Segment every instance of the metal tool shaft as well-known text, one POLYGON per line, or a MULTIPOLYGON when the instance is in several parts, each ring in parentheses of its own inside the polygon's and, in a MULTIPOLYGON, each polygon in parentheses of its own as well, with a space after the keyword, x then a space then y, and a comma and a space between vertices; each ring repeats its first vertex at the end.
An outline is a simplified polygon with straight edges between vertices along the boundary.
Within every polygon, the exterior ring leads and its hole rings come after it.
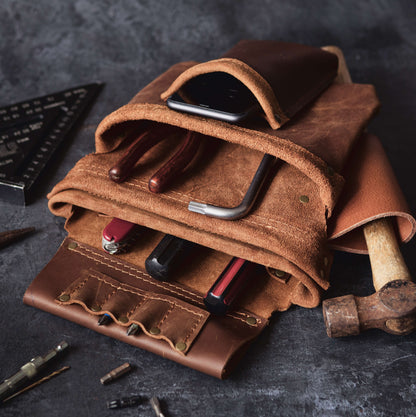
POLYGON ((276 158, 269 154, 265 154, 240 205, 230 208, 223 207, 191 201, 188 206, 188 210, 208 216, 225 220, 237 220, 247 215, 252 208, 270 169, 276 160, 276 158))
POLYGON ((51 350, 44 356, 38 356, 32 359, 27 363, 21 367, 19 371, 10 377, 3 381, 0 385, 0 399, 1 401, 8 397, 18 390, 21 386, 34 377, 46 364, 57 356, 57 355, 68 347, 68 342, 63 341, 55 348, 51 350))

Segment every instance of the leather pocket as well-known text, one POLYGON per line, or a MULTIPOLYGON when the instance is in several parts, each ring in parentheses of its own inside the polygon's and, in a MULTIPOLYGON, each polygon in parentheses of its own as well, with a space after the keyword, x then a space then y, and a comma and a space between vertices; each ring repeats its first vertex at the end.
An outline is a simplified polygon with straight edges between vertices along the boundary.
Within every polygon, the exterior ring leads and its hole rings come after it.
POLYGON ((268 323, 267 319, 243 309, 235 310, 224 316, 213 316, 204 310, 201 293, 178 283, 161 283, 151 278, 139 267, 130 263, 72 239, 66 238, 57 253, 30 285, 24 296, 24 303, 74 322, 108 336, 219 378, 225 378, 237 363, 248 347, 250 342, 256 338, 268 323), (104 313, 110 314, 114 322, 104 326, 97 326, 98 316, 104 313), (130 323, 138 323, 142 331, 133 336, 127 336, 126 331, 130 323))
MULTIPOLYGON (((337 172, 341 169, 353 143, 377 108, 378 102, 372 86, 340 84, 332 84, 310 105, 297 114, 295 118, 278 130, 272 130, 260 117, 243 126, 176 112, 167 107, 161 96, 181 75, 197 63, 189 62, 175 65, 138 93, 130 103, 106 117, 96 130, 96 153, 83 158, 49 194, 49 208, 57 215, 69 217, 72 205, 117 217, 192 241, 204 246, 286 272, 303 285, 287 290, 285 298, 303 306, 317 306, 321 289, 327 289, 330 259, 326 245, 326 220, 330 217, 344 180, 337 172), (178 144, 178 137, 169 137, 150 150, 138 163, 131 178, 120 185, 108 179, 108 171, 121 157, 126 149, 126 136, 161 124, 183 133, 193 131, 209 137, 200 151, 200 159, 188 166, 186 174, 167 191, 161 194, 148 193, 148 180, 156 170, 156 164, 163 164, 178 144), (234 207, 241 203, 242 195, 247 188, 265 152, 274 156, 282 162, 274 168, 249 216, 232 222, 207 217, 187 210, 190 201, 225 207, 234 207)), ((269 63, 259 60, 263 75, 268 71, 269 63)), ((278 309, 288 308, 287 300, 279 304, 278 309)), ((224 59, 236 59, 234 55, 224 59)))
POLYGON ((186 354, 201 329, 204 325, 209 316, 208 312, 190 304, 169 296, 141 290, 132 286, 122 283, 107 275, 93 269, 81 271, 80 277, 63 290, 56 300, 59 304, 66 305, 79 304, 90 314, 98 316, 105 314, 109 315, 116 324, 127 328, 136 323, 147 336, 166 341, 174 349, 182 354, 186 354))
POLYGON ((164 99, 181 90, 191 79, 208 73, 223 72, 232 76, 244 84, 252 93, 260 105, 271 128, 278 129, 292 117, 321 93, 336 77, 338 65, 338 59, 336 55, 318 48, 292 43, 273 41, 246 40, 240 42, 219 59, 210 61, 193 66, 182 73, 161 96, 164 99))

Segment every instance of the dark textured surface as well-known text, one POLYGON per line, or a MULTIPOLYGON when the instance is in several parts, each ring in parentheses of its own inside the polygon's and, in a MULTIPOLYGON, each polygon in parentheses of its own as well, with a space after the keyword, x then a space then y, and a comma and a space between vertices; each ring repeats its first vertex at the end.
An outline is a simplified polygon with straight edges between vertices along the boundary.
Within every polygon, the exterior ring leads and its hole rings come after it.
MULTIPOLYGON (((182 416, 416 416, 416 336, 396 337, 375 330, 351 339, 331 340, 326 336, 321 310, 296 308, 276 316, 271 325, 251 348, 237 371, 226 381, 217 380, 22 304, 23 293, 31 281, 53 255, 64 237, 63 221, 48 212, 45 194, 83 155, 93 151, 93 131, 104 116, 127 102, 135 92, 172 64, 182 60, 216 58, 242 38, 275 39, 318 45, 336 44, 344 51, 354 81, 375 83, 383 108, 370 129, 380 136, 412 209, 416 209, 416 190, 414 185, 416 146, 416 3, 412 1, 256 1, 149 1, 75 0, 71 1, 29 0, 0 2, 0 106, 96 80, 105 82, 106 86, 82 127, 66 146, 45 177, 36 200, 26 208, 0 203, 0 230, 36 226, 38 233, 1 251, 0 304, 1 318, 0 379, 9 376, 34 355, 42 354, 65 338, 71 345, 70 352, 56 365, 71 365, 71 370, 1 407, 0 416, 152 416, 153 412, 148 405, 117 411, 106 410, 106 400, 137 393, 149 397, 157 394, 167 417, 182 416), (109 386, 102 387, 98 378, 126 360, 135 365, 135 371, 109 386)), ((366 256, 337 254, 332 272, 332 286, 327 296, 351 293, 362 295, 371 292, 369 263, 366 256)), ((412 241, 402 249, 412 274, 416 271, 416 242, 412 241)))

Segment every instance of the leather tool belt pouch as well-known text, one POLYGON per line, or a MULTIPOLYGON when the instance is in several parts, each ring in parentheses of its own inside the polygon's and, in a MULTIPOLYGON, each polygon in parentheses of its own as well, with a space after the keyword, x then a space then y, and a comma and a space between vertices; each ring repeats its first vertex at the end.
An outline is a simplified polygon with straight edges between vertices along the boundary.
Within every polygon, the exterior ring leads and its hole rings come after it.
MULTIPOLYGON (((68 236, 55 256, 27 289, 24 302, 219 378, 225 378, 249 345, 264 328, 273 312, 286 310, 293 303, 307 308, 319 305, 322 290, 327 289, 332 255, 328 243, 327 224, 344 183, 342 172, 352 147, 367 141, 358 139, 378 107, 378 102, 372 85, 344 84, 336 81, 337 56, 321 49, 277 42, 247 41, 239 44, 222 58, 202 64, 187 62, 175 65, 142 90, 126 105, 105 118, 96 130, 96 152, 81 159, 49 195, 49 207, 54 214, 65 217, 68 236), (252 118, 238 126, 173 111, 163 101, 192 77, 211 71, 228 72, 249 87, 262 107, 265 115, 252 118), (224 316, 213 316, 204 309, 203 297, 233 255, 265 266, 254 280, 253 287, 243 295, 234 309, 224 316), (200 244, 204 249, 169 282, 157 282, 145 272, 144 262, 165 232, 200 244), (272 154, 279 160, 251 213, 240 220, 230 221, 211 218, 187 211, 190 200, 224 206, 233 207, 239 204, 264 153, 272 154), (167 192, 159 194, 150 193, 146 185, 156 166, 167 160, 177 146, 178 137, 190 130, 205 135, 206 139, 196 160, 167 192), (151 128, 157 124, 169 125, 176 134, 156 146, 139 161, 132 176, 120 185, 108 179, 108 171, 127 149, 125 138, 132 132, 151 128), (110 256, 101 249, 101 232, 113 216, 147 227, 140 238, 128 253, 110 256), (107 326, 97 326, 97 316, 108 313, 115 321, 107 326), (138 324, 143 332, 135 336, 126 336, 126 329, 133 323, 138 324), (285 271, 290 278, 282 280, 273 270, 285 271)), ((356 207, 347 207, 349 220, 333 223, 333 244, 360 247, 360 236, 352 243, 346 238, 356 221, 356 207)), ((413 221, 404 213, 404 241, 414 233, 413 221)), ((399 191, 399 210, 393 202, 388 213, 407 209, 399 191)))

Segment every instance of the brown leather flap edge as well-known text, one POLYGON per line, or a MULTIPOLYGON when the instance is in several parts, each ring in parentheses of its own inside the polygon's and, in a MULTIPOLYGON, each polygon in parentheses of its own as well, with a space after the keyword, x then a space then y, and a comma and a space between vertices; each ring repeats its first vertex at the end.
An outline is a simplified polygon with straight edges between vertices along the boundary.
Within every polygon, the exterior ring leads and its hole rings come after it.
POLYGON ((189 80, 203 74, 218 72, 228 73, 243 83, 253 93, 260 105, 271 128, 278 129, 307 104, 315 98, 330 84, 337 74, 338 60, 336 55, 318 48, 293 43, 262 40, 242 40, 220 58, 196 65, 183 72, 171 85, 168 89, 161 94, 161 98, 165 100, 174 93, 179 91, 189 80))
POLYGON ((270 84, 259 74, 249 66, 240 60, 229 58, 222 58, 213 60, 193 66, 181 74, 175 80, 169 88, 160 95, 163 100, 167 100, 168 97, 177 92, 190 80, 200 75, 215 72, 224 72, 231 75, 243 83, 253 94, 259 103, 263 111, 268 122, 272 129, 278 129, 289 120, 282 110, 270 84))
POLYGON ((395 220, 397 234, 401 242, 407 242, 413 237, 416 231, 416 220, 411 214, 409 208, 380 140, 374 135, 365 133, 355 146, 343 172, 346 182, 342 193, 333 215, 328 224, 328 236, 330 246, 335 249, 353 253, 364 254, 368 253, 362 229, 363 225, 378 218, 389 217, 395 220))
MULTIPOLYGON (((124 342, 149 351, 197 370, 222 379, 226 377, 238 361, 252 340, 256 338, 269 321, 254 315, 242 312, 222 317, 205 317, 197 303, 202 303, 202 295, 199 301, 185 290, 174 298, 177 305, 187 303, 192 316, 202 314, 202 319, 198 324, 198 318, 191 327, 195 327, 192 344, 184 355, 161 337, 151 337, 145 332, 132 336, 127 336, 126 329, 127 323, 114 322, 106 326, 98 326, 96 312, 91 311, 91 294, 98 295, 96 302, 103 302, 114 289, 113 285, 120 289, 122 298, 131 295, 133 299, 137 294, 124 291, 135 287, 135 292, 140 293, 137 289, 143 284, 146 289, 149 282, 140 280, 137 274, 123 272, 119 264, 113 266, 96 258, 93 249, 67 238, 62 244, 56 255, 31 283, 24 296, 24 303, 64 318, 103 334, 120 340, 124 342), (81 290, 82 282, 91 275, 91 267, 94 271, 92 274, 109 283, 107 288, 97 294, 97 287, 84 285, 84 295, 81 290), (74 296, 85 300, 84 304, 90 307, 86 309, 77 302, 68 306, 69 302, 55 301, 66 291, 72 292, 74 296)), ((106 309, 120 308, 113 317, 118 319, 130 311, 121 311, 122 303, 114 303, 120 307, 111 306, 111 297, 109 297, 106 309)), ((171 295, 162 292, 160 298, 172 302, 171 295)), ((173 342, 172 332, 168 338, 173 342)), ((95 283, 101 282, 95 278, 95 283)), ((106 256, 99 253, 100 257, 106 256)))

